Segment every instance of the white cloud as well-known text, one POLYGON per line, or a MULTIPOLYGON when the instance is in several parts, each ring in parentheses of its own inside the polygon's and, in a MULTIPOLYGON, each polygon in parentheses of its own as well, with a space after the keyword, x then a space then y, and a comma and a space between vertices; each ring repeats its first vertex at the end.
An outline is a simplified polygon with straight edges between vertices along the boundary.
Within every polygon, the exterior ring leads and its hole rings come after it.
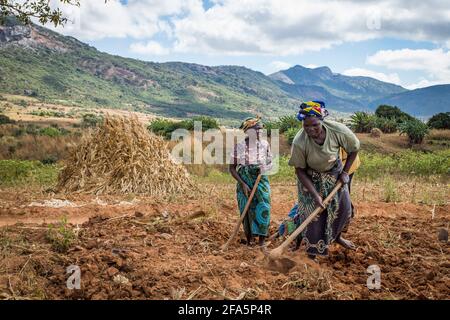
MULTIPOLYGON (((123 5, 119 0, 109 0, 105 5, 104 0, 81 1, 78 22, 73 26, 57 30, 84 40, 92 40, 113 37, 117 38, 130 37, 141 40, 149 40, 158 33, 164 33, 175 40, 175 50, 179 52, 193 52, 213 54, 245 55, 254 54, 287 55, 301 53, 305 51, 316 51, 346 42, 352 42, 385 37, 414 40, 433 41, 447 46, 450 38, 450 1, 388 0, 370 1, 300 0, 214 0, 211 8, 205 11, 201 0, 129 0, 127 5, 123 5)), ((63 11, 72 10, 65 6, 63 11)), ((51 1, 59 4, 58 0, 51 1)))
POLYGON ((311 69, 314 69, 320 67, 314 64, 308 64, 304 66, 311 69))
POLYGON ((272 61, 269 65, 269 67, 271 71, 276 72, 281 70, 285 70, 291 67, 292 65, 292 64, 287 62, 281 61, 272 61))
POLYGON ((431 4, 427 2, 399 0, 393 1, 384 0, 373 2, 372 6, 365 1, 345 1, 321 0, 317 1, 295 0, 224 0, 208 10, 198 10, 179 19, 174 20, 174 34, 177 39, 176 50, 184 52, 220 53, 234 55, 257 54, 285 55, 298 54, 307 51, 316 51, 342 43, 387 37, 415 40, 433 41, 443 43, 450 38, 450 29, 447 24, 450 19, 450 2, 434 0, 431 4))
POLYGON ((105 0, 97 0, 81 1, 80 8, 68 5, 61 4, 59 0, 51 0, 52 4, 61 8, 65 16, 69 18, 69 22, 66 26, 54 28, 50 23, 49 28, 55 29, 59 32, 79 38, 81 40, 96 40, 106 38, 122 38, 129 37, 139 39, 148 39, 159 32, 166 33, 170 36, 172 29, 163 18, 167 16, 175 16, 183 13, 187 10, 189 11, 191 1, 175 0, 160 1, 156 0, 129 0, 127 5, 122 4, 119 0, 109 0, 105 4, 105 0))
POLYGON ((362 76, 369 77, 380 80, 381 81, 387 82, 399 85, 401 85, 401 81, 399 75, 396 73, 385 74, 385 73, 375 71, 362 68, 353 68, 345 70, 342 74, 344 75, 351 76, 362 76))
POLYGON ((131 44, 130 47, 130 51, 136 53, 146 55, 166 55, 170 53, 169 49, 162 46, 157 42, 155 41, 149 41, 146 43, 140 42, 131 44))
POLYGON ((450 83, 450 50, 445 50, 441 48, 432 50, 422 49, 382 50, 367 58, 367 63, 373 65, 382 66, 392 70, 420 71, 426 73, 429 79, 422 79, 419 83, 404 85, 409 88, 414 88, 437 84, 446 84, 450 83))

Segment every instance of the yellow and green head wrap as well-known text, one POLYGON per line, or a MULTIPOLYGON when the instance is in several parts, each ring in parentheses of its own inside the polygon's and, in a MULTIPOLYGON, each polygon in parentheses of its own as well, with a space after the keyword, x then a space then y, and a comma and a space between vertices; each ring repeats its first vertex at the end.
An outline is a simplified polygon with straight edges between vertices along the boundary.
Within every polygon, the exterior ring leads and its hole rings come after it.
POLYGON ((240 127, 244 132, 253 127, 258 126, 261 128, 263 127, 261 119, 258 115, 258 117, 250 117, 244 120, 241 125, 240 127))
POLYGON ((300 109, 297 116, 298 120, 303 121, 306 117, 310 116, 314 116, 322 120, 328 115, 328 111, 325 108, 325 103, 321 101, 308 101, 301 104, 300 109))

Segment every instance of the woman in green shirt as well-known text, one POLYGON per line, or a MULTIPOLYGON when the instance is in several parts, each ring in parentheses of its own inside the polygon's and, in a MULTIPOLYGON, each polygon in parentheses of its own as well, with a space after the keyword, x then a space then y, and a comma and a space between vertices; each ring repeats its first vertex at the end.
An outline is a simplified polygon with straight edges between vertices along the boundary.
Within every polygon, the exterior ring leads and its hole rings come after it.
POLYGON ((295 167, 298 184, 298 223, 305 220, 317 206, 324 207, 323 200, 332 190, 339 179, 345 186, 337 193, 324 212, 314 219, 302 233, 299 239, 305 243, 308 255, 312 258, 318 255, 327 255, 329 245, 334 241, 348 249, 355 249, 353 243, 343 238, 341 234, 343 229, 349 223, 351 216, 351 202, 348 187, 349 177, 348 172, 357 155, 360 145, 359 141, 353 132, 343 124, 332 121, 324 120, 328 113, 323 102, 319 101, 310 101, 302 104, 297 118, 303 122, 303 129, 298 132, 293 141, 289 165, 295 167), (347 160, 344 167, 339 156, 340 147, 344 149, 348 155, 347 160))

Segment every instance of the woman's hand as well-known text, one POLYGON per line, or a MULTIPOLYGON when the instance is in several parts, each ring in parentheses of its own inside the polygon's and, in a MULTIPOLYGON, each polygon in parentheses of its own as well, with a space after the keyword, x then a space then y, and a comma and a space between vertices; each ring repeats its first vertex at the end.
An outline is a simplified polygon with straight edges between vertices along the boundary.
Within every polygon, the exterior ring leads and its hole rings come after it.
POLYGON ((296 168, 296 173, 298 178, 303 186, 305 186, 309 193, 313 198, 317 206, 319 206, 324 209, 325 209, 322 198, 315 188, 311 180, 307 174, 306 175, 306 170, 301 168, 296 168))
POLYGON ((347 172, 344 171, 340 174, 339 179, 344 185, 349 183, 350 179, 349 180, 349 176, 347 172))
POLYGON ((315 200, 317 206, 319 206, 323 209, 325 209, 325 204, 324 206, 323 201, 320 195, 316 192, 314 196, 314 200, 315 200))
POLYGON ((242 183, 241 184, 242 188, 244 193, 247 198, 250 196, 251 192, 251 188, 244 182, 242 183))

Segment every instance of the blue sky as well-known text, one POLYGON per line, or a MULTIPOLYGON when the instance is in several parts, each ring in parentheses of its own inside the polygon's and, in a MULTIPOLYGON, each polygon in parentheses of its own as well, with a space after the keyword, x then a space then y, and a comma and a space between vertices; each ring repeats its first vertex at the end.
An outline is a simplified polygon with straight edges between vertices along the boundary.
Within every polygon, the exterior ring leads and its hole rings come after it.
POLYGON ((240 65, 268 74, 298 64, 311 67, 328 65, 334 72, 352 75, 363 75, 398 84, 411 89, 450 82, 450 1, 431 0, 425 3, 417 0, 342 1, 266 0, 111 0, 106 4, 101 0, 83 2, 79 11, 69 8, 63 11, 76 22, 57 31, 74 36, 102 51, 123 56, 158 62, 175 61, 191 62, 207 65, 240 65))

